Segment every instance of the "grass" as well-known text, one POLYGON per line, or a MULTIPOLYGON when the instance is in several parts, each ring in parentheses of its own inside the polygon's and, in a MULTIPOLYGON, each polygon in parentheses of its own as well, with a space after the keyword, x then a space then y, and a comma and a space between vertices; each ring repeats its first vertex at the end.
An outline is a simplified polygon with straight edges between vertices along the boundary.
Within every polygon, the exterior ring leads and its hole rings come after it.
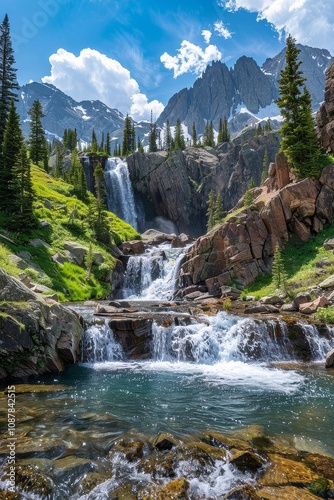
MULTIPOLYGON (((326 239, 334 237, 334 224, 328 226, 321 232, 317 235, 312 237, 306 242, 302 242, 295 237, 291 236, 282 253, 285 264, 285 268, 288 275, 288 295, 292 297, 298 293, 318 284, 329 276, 334 273, 334 255, 332 251, 324 249, 323 244, 326 239), (320 268, 315 264, 323 258, 326 258, 329 265, 322 268, 325 272, 320 275, 316 273, 320 268)), ((256 280, 243 291, 243 296, 250 295, 254 295, 257 299, 277 292, 273 283, 271 275, 260 274, 256 280)))
MULTIPOLYGON (((35 213, 40 221, 44 221, 48 224, 23 235, 14 231, 4 232, 1 228, 2 222, 0 217, 0 232, 14 241, 15 245, 0 237, 0 267, 4 268, 8 273, 16 277, 23 273, 31 277, 32 281, 46 286, 58 294, 60 300, 78 301, 93 298, 104 298, 110 290, 110 284, 106 280, 110 270, 115 266, 115 259, 111 256, 109 247, 97 242, 92 231, 87 223, 88 211, 88 205, 83 202, 73 195, 73 186, 59 179, 55 179, 36 166, 32 166, 32 179, 36 198, 34 204, 35 213), (80 266, 66 261, 62 266, 51 258, 57 253, 66 257, 64 246, 64 241, 74 241, 102 254, 105 261, 99 266, 93 265, 90 277, 85 265, 80 266), (29 252, 32 257, 31 261, 38 269, 28 268, 23 270, 10 260, 10 255, 21 251, 29 252), (32 240, 41 239, 46 245, 34 245, 32 240)), ((134 228, 120 219, 113 213, 109 212, 109 221, 110 233, 114 244, 129 240, 141 238, 134 228)))

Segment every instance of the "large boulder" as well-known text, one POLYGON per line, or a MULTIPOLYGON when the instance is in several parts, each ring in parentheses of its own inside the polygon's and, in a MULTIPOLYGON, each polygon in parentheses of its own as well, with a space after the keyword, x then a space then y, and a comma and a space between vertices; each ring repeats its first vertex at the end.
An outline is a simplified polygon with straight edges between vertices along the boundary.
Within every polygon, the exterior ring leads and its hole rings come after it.
POLYGON ((50 305, 16 279, 7 274, 4 270, 0 268, 0 297, 1 301, 0 308, 0 379, 7 376, 16 377, 23 377, 31 375, 36 375, 52 371, 60 371, 64 369, 65 365, 73 363, 78 360, 80 352, 79 346, 83 331, 79 318, 73 311, 55 302, 50 305))

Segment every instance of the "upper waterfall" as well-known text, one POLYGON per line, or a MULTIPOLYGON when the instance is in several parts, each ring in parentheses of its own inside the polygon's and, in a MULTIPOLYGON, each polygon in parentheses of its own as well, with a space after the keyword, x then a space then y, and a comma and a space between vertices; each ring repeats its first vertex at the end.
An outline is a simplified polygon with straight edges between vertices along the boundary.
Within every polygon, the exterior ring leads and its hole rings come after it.
POLYGON ((128 169, 127 163, 121 159, 112 157, 114 158, 108 158, 105 168, 105 180, 107 188, 107 206, 109 210, 124 220, 136 229, 138 229, 138 216, 135 203, 133 191, 128 169))

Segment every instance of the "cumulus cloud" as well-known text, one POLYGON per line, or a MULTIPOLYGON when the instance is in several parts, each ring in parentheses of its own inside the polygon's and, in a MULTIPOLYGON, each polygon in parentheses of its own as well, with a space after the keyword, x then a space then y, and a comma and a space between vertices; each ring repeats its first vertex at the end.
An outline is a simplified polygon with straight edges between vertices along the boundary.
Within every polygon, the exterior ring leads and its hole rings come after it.
POLYGON ((220 36, 224 38, 224 39, 228 39, 232 37, 232 33, 224 24, 221 20, 214 22, 214 29, 218 34, 220 36))
POLYGON ((165 68, 170 69, 174 71, 174 78, 186 73, 191 73, 198 74, 204 71, 208 63, 214 60, 219 60, 222 58, 222 54, 215 45, 209 45, 204 50, 200 47, 193 44, 187 40, 183 40, 180 47, 177 51, 177 56, 172 56, 165 52, 160 58, 161 62, 164 64, 165 68))
MULTIPOLYGON (((78 56, 61 48, 56 53, 51 55, 49 59, 51 66, 51 75, 42 78, 42 82, 52 84, 76 100, 99 100, 103 102, 111 108, 116 108, 124 114, 128 113, 135 103, 136 115, 131 115, 135 120, 140 119, 150 119, 150 104, 145 95, 140 93, 140 89, 138 84, 135 79, 131 78, 130 72, 117 61, 106 56, 95 50, 88 48, 82 50, 78 56), (143 96, 138 100, 138 95, 143 96), (140 103, 144 105, 140 109, 140 103)), ((163 105, 157 101, 153 101, 153 105, 157 110, 159 106, 163 109, 163 105)))
POLYGON ((229 0, 225 2, 218 2, 219 5, 233 11, 243 8, 249 11, 258 13, 258 20, 266 20, 273 25, 279 33, 285 32, 291 34, 300 43, 321 48, 326 48, 334 54, 334 5, 333 0, 229 0))
POLYGON ((156 100, 149 102, 147 96, 141 93, 136 93, 131 96, 132 105, 130 109, 130 115, 137 120, 145 120, 150 118, 151 111, 152 111, 153 117, 157 118, 162 112, 165 106, 160 102, 156 100))
POLYGON ((208 44, 210 41, 212 34, 212 32, 208 30, 202 30, 202 32, 201 33, 204 38, 205 42, 208 44))

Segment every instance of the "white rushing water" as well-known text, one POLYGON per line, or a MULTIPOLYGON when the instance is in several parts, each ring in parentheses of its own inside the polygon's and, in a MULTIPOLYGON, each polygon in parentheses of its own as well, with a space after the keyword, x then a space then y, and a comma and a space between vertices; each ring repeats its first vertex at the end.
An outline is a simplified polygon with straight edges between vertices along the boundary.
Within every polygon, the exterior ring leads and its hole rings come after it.
POLYGON ((132 186, 129 174, 127 163, 119 158, 108 158, 105 168, 105 180, 107 187, 107 201, 108 209, 119 217, 127 222, 136 229, 138 229, 138 219, 132 186))
POLYGON ((131 256, 128 261, 125 276, 123 291, 123 298, 134 300, 138 299, 147 301, 164 300, 171 300, 175 289, 175 286, 181 262, 188 248, 171 248, 171 244, 163 244, 156 247, 150 248, 143 255, 131 256))

